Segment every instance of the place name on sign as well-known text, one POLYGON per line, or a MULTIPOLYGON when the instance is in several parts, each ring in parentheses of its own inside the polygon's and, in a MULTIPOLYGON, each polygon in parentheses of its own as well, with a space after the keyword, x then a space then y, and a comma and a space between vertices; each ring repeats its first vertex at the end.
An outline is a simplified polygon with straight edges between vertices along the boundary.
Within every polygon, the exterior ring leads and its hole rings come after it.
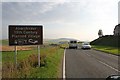
POLYGON ((42 25, 9 25, 9 44, 10 46, 15 45, 19 45, 17 46, 24 45, 38 45, 43 44, 43 29, 42 25))

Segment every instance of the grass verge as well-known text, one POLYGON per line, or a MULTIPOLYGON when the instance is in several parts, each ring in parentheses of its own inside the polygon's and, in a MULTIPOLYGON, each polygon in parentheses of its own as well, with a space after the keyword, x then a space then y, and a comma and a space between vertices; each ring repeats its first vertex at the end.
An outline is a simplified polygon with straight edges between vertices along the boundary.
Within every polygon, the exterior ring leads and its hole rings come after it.
POLYGON ((57 76, 61 73, 59 73, 60 71, 59 70, 60 66, 59 68, 61 60, 63 56, 63 49, 59 49, 59 50, 56 49, 55 53, 51 54, 47 54, 50 56, 47 56, 47 60, 45 61, 47 61, 47 65, 44 67, 39 68, 35 68, 34 67, 33 72, 29 77, 32 77, 37 78, 35 77, 40 78, 57 78, 60 76, 57 76), (36 74, 33 74, 34 73, 36 74))
POLYGON ((39 67, 35 65, 37 65, 38 58, 37 57, 37 49, 33 49, 28 51, 18 51, 18 67, 19 68, 15 69, 14 60, 14 52, 10 51, 12 52, 2 52, 3 72, 3 78, 58 78, 60 73, 60 67, 62 56, 63 58, 64 49, 62 49, 58 47, 49 47, 51 46, 47 47, 41 48, 40 52, 41 54, 41 65, 43 66, 39 67), (45 65, 42 65, 43 64, 45 65))
POLYGON ((104 46, 92 45, 92 48, 98 50, 108 53, 116 55, 120 55, 119 51, 120 49, 120 48, 107 46, 104 46))

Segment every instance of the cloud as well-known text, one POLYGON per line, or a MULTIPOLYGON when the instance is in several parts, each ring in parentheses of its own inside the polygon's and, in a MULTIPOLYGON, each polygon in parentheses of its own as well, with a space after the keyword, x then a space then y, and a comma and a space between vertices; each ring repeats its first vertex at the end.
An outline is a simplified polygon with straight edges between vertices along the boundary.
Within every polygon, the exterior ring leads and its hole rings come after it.
POLYGON ((58 2, 5 2, 7 3, 3 3, 3 7, 2 11, 3 13, 3 19, 10 20, 10 19, 15 20, 19 20, 17 21, 25 19, 23 20, 30 20, 33 19, 31 20, 37 19, 35 20, 40 19, 41 19, 41 18, 43 14, 48 12, 57 7, 57 5, 62 4, 60 1, 60 3, 58 2))
POLYGON ((104 0, 100 1, 102 0, 91 0, 93 1, 85 0, 80 0, 80 2, 65 2, 64 0, 60 0, 57 2, 29 2, 21 3, 23 2, 15 3, 10 3, 10 2, 3 4, 3 8, 6 8, 4 9, 3 10, 4 16, 3 14, 4 19, 7 18, 6 20, 12 19, 13 20, 23 21, 23 19, 27 21, 31 20, 38 21, 38 20, 43 22, 43 21, 47 23, 48 22, 60 22, 60 21, 64 23, 67 22, 77 22, 75 21, 80 22, 78 21, 83 22, 88 21, 90 18, 90 22, 91 20, 95 20, 97 19, 102 20, 102 18, 112 15, 114 16, 114 11, 113 13, 111 8, 113 7, 110 2, 110 1, 108 2, 104 0), (14 12, 10 14, 9 12, 14 12), (108 5, 110 6, 107 6, 108 5), (89 19, 88 18, 89 16, 89 19))
MULTIPOLYGON (((95 35, 95 34, 99 28, 102 28, 106 35, 107 34, 112 33, 114 27, 117 23, 117 1, 119 0, 73 0, 58 0, 58 2, 54 0, 48 1, 49 0, 44 0, 43 2, 40 0, 39 1, 35 0, 33 1, 35 2, 7 2, 3 3, 2 10, 3 16, 3 26, 5 26, 4 30, 3 31, 7 30, 6 27, 7 25, 12 24, 43 24, 45 27, 45 35, 50 36, 49 33, 54 34, 54 33, 58 33, 57 36, 62 35, 67 36, 68 34, 68 37, 71 31, 73 35, 74 34, 80 34, 81 37, 83 34, 87 36, 88 33, 89 35, 89 30, 92 30, 94 36, 92 38, 97 35, 95 35), (108 28, 109 26, 109 30, 108 32, 108 28), (60 32, 62 31, 63 33, 60 32), (83 31, 84 33, 82 33, 83 31), (40 1, 42 2, 39 2, 40 1)), ((28 1, 32 1, 34 0, 30 0, 28 1)))
POLYGON ((55 2, 60 3, 69 2, 71 0, 1 0, 1 2, 55 2))
MULTIPOLYGON (((1 15, 2 11, 2 3, 0 3, 0 34, 2 34, 2 13, 1 15)), ((0 39, 2 39, 2 35, 0 35, 0 39)))

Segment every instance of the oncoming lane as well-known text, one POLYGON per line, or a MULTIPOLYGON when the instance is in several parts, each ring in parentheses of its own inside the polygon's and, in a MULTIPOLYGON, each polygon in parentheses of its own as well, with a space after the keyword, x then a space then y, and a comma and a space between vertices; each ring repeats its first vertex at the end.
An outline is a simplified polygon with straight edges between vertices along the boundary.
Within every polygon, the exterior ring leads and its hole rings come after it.
POLYGON ((65 63, 66 67, 66 78, 105 78, 109 76, 109 75, 113 75, 118 74, 119 71, 117 71, 118 69, 118 57, 116 56, 109 55, 105 53, 93 50, 89 50, 75 49, 67 49, 66 52, 66 56, 65 54, 66 60, 65 58, 66 65, 65 63), (112 64, 113 63, 115 64, 112 64))

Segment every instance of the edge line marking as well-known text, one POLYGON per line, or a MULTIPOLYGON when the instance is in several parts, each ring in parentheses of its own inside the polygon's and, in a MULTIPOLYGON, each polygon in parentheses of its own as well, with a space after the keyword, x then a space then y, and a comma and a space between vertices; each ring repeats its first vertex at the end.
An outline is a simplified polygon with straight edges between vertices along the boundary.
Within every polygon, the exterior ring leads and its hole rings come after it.
POLYGON ((65 75, 65 56, 66 50, 65 48, 64 53, 63 64, 63 80, 65 80, 66 76, 65 75))

